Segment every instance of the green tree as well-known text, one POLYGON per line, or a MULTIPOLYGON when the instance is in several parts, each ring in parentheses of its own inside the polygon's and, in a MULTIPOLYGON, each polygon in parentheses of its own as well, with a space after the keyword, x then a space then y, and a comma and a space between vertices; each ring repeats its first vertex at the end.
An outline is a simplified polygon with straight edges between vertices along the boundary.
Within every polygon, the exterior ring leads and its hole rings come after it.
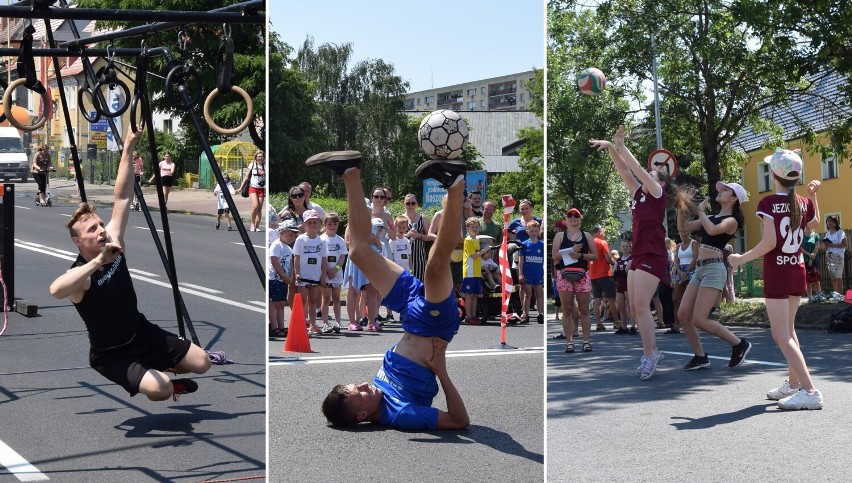
POLYGON ((269 154, 269 187, 275 191, 287 191, 290 187, 308 179, 313 180, 317 170, 310 170, 304 165, 304 161, 317 151, 317 146, 321 144, 321 137, 318 131, 317 105, 314 96, 314 88, 300 71, 288 60, 293 52, 292 48, 281 40, 276 32, 270 30, 269 41, 269 91, 277 93, 270 98, 270 117, 273 127, 268 131, 269 145, 274 147, 269 154))
MULTIPOLYGON (((800 81, 805 71, 787 59, 795 52, 796 37, 781 23, 768 34, 758 35, 733 14, 729 3, 692 0, 636 0, 620 1, 607 0, 597 8, 596 21, 608 32, 610 45, 619 53, 610 59, 609 69, 634 82, 647 83, 651 80, 651 60, 655 53, 659 60, 659 82, 661 94, 662 126, 664 145, 678 154, 690 154, 703 166, 711 199, 715 198, 715 182, 723 178, 731 178, 733 173, 725 170, 737 160, 735 141, 747 124, 755 124, 763 107, 784 105, 794 96, 806 91, 800 81), (652 51, 652 33, 655 38, 655 45, 652 51)), ((636 152, 639 159, 648 152, 636 152)))
MULTIPOLYGON (((608 156, 597 154, 587 146, 590 138, 608 138, 623 121, 629 107, 626 99, 630 86, 620 83, 610 84, 604 94, 592 97, 579 93, 576 83, 576 75, 585 67, 610 65, 615 51, 608 46, 607 30, 592 10, 579 10, 573 2, 559 2, 551 1, 548 6, 548 71, 547 154, 548 218, 552 222, 562 218, 569 207, 578 207, 584 214, 584 225, 600 224, 617 228, 617 218, 613 215, 627 210, 627 193, 608 156)), ((619 78, 612 68, 606 70, 609 76, 619 78)))

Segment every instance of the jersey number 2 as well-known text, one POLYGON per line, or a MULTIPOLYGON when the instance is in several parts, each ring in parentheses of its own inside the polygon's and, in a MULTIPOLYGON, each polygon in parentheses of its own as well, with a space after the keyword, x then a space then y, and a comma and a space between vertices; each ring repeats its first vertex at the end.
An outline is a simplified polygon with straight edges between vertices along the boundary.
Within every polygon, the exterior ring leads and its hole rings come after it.
POLYGON ((779 227, 781 235, 784 239, 784 243, 782 247, 782 253, 792 254, 797 253, 802 243, 804 234, 803 229, 800 227, 796 229, 791 229, 791 221, 789 216, 785 216, 782 220, 779 227))

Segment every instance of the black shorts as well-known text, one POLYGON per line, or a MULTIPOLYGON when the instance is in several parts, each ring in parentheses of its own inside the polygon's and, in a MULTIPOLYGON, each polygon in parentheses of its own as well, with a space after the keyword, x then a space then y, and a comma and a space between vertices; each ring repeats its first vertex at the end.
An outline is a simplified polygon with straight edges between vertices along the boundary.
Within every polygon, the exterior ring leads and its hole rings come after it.
POLYGON ((593 298, 597 299, 602 297, 607 298, 615 298, 616 292, 616 285, 614 280, 609 276, 591 280, 593 298))
POLYGON ((33 172, 32 175, 37 184, 38 189, 38 193, 45 193, 46 189, 46 185, 47 173, 43 172, 33 172))
POLYGON ((161 179, 162 185, 165 187, 172 187, 173 185, 173 176, 162 176, 161 179))
POLYGON ((217 209, 217 214, 222 215, 230 214, 229 213, 229 209, 227 208, 221 208, 217 209))
POLYGON ((139 391, 139 386, 144 375, 150 369, 161 371, 174 367, 184 359, 190 348, 191 342, 164 330, 148 321, 143 317, 138 330, 132 341, 121 347, 105 350, 90 348, 90 366, 111 381, 123 387, 131 396, 135 396, 139 391))

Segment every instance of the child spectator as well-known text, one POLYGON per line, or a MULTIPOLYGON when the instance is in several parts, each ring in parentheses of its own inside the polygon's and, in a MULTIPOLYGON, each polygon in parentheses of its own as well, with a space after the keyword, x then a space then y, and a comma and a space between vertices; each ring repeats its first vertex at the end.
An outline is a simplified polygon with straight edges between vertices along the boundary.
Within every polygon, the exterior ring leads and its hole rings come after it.
POLYGON ((463 248, 463 270, 462 293, 464 297, 466 312, 466 316, 465 323, 472 325, 481 325, 482 321, 476 317, 476 313, 478 298, 482 293, 482 284, 481 255, 490 249, 482 249, 477 238, 480 228, 479 219, 475 217, 471 217, 466 220, 467 237, 464 239, 463 248))
MULTIPOLYGON (((407 272, 411 272, 411 267, 410 263, 412 250, 412 245, 410 240, 405 236, 410 230, 408 219, 404 214, 395 218, 395 226, 397 233, 397 238, 389 241, 390 254, 392 261, 402 268, 407 272)), ((389 315, 392 313, 389 311, 389 315)))
POLYGON ((489 245, 483 245, 483 248, 488 250, 483 253, 481 258, 482 278, 487 288, 492 291, 496 291, 501 282, 497 279, 502 280, 499 271, 499 266, 493 259, 493 251, 489 245))
POLYGON ((333 211, 325 214, 324 225, 324 231, 319 238, 324 242, 327 256, 326 275, 326 285, 323 290, 321 312, 323 329, 330 327, 335 334, 340 332, 341 309, 340 290, 343 283, 343 272, 342 268, 345 264, 348 252, 344 239, 337 234, 339 223, 339 215, 333 211), (328 307, 331 302, 334 312, 334 324, 328 325, 328 307))
POLYGON ((543 289, 544 269, 544 242, 539 239, 540 223, 533 219, 526 222, 525 226, 529 238, 523 242, 524 249, 519 252, 518 275, 519 281, 525 293, 523 300, 523 316, 521 324, 526 324, 530 323, 529 312, 532 298, 534 294, 538 310, 537 322, 542 325, 544 321, 541 307, 544 303, 543 289))
MULTIPOLYGON (((221 188, 217 182, 217 186, 214 188, 213 193, 217 198, 218 203, 217 210, 217 216, 215 228, 219 230, 221 218, 224 214, 228 223, 228 231, 232 231, 232 226, 231 217, 227 202, 221 188)), ((232 194, 237 194, 227 173, 223 173, 223 177, 227 190, 232 194)))
MULTIPOLYGON (((323 329, 316 324, 316 309, 322 298, 322 288, 325 284, 327 259, 325 245, 319 236, 320 220, 318 213, 314 210, 306 210, 303 214, 303 226, 306 232, 296 238, 293 250, 294 256, 293 260, 294 274, 298 291, 307 305, 306 310, 308 314, 310 323, 309 332, 316 334, 323 333, 323 329)), ((327 332, 332 332, 331 328, 327 328, 327 332)))
POLYGON ((295 240, 298 229, 294 222, 287 222, 280 224, 276 230, 279 235, 279 239, 273 242, 269 248, 269 258, 270 262, 268 271, 269 283, 269 337, 286 337, 287 331, 285 324, 285 307, 287 306, 288 286, 294 282, 292 274, 292 251, 290 246, 295 240))

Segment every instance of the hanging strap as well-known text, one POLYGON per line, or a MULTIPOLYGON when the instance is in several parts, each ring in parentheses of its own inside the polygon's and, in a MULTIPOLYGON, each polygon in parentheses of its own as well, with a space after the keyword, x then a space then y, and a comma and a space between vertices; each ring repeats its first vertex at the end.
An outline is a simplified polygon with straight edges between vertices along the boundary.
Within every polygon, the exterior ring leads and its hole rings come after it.
POLYGON ((46 90, 37 77, 32 49, 33 38, 33 34, 36 30, 31 23, 25 28, 22 40, 20 53, 17 62, 17 69, 19 78, 26 79, 24 86, 36 92, 41 95, 45 94, 46 90))
POLYGON ((233 40, 231 36, 231 28, 228 23, 223 26, 223 34, 216 58, 216 80, 219 93, 229 93, 234 83, 234 74, 233 63, 234 47, 233 40))

